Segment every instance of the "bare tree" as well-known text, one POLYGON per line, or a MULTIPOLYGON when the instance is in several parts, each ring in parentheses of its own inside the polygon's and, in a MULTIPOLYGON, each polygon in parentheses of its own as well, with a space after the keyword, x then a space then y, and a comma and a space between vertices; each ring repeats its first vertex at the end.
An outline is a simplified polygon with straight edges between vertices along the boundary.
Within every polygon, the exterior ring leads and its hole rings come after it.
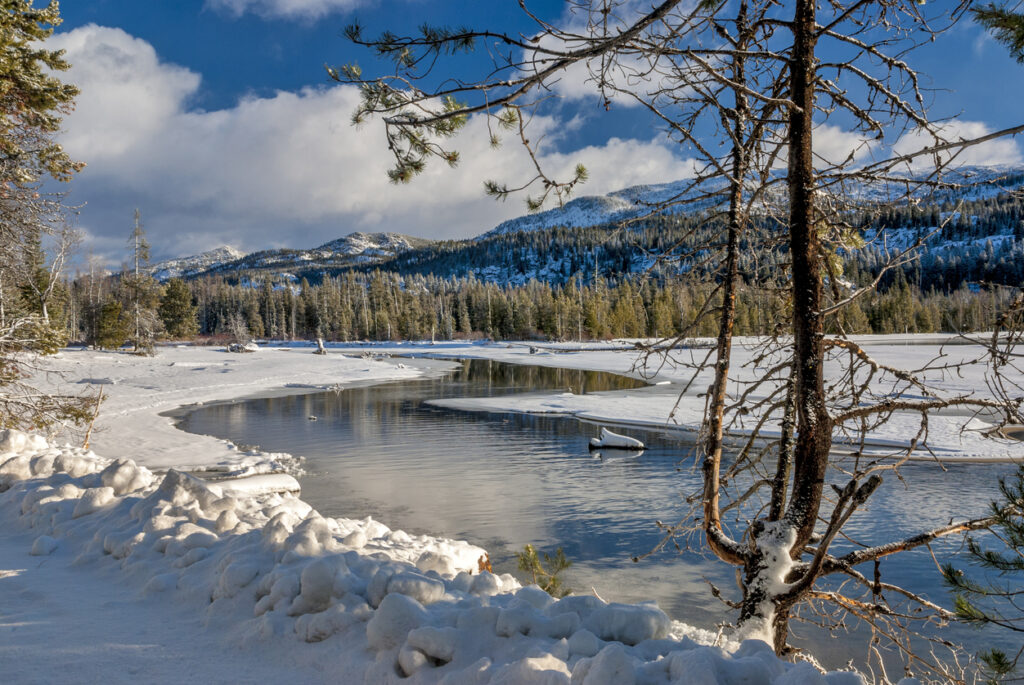
POLYGON ((56 294, 64 288, 63 270, 78 240, 78 234, 65 224, 55 228, 56 221, 64 219, 65 209, 58 198, 41 195, 35 187, 19 188, 9 186, 0 192, 0 289, 0 428, 26 428, 43 431, 56 430, 85 420, 92 398, 41 390, 31 380, 32 376, 47 371, 42 358, 57 351, 67 340, 66 328, 51 316, 51 306, 56 294), (55 237, 48 262, 42 238, 51 235, 55 237))
MULTIPOLYGON (((28 238, 18 249, 27 257, 28 263, 24 265, 29 273, 25 273, 22 279, 22 290, 28 303, 42 318, 48 326, 51 322, 51 304, 64 287, 65 271, 68 262, 81 242, 81 233, 69 225, 65 224, 59 228, 50 230, 54 239, 48 251, 44 247, 38 230, 27 235, 18 236, 23 239, 28 238), (50 258, 47 264, 47 251, 50 258)), ((58 202, 53 202, 53 209, 59 213, 64 209, 58 202)))
MULTIPOLYGON (((786 653, 789 621, 797 607, 831 604, 876 626, 905 649, 907 661, 957 679, 958 672, 913 651, 902 625, 912 615, 893 606, 903 600, 916 604, 919 616, 946 621, 953 614, 907 589, 890 586, 862 566, 942 537, 990 526, 988 514, 881 544, 852 543, 841 532, 883 482, 915 450, 926 448, 931 413, 956 407, 981 413, 995 425, 1021 422, 1021 394, 1007 391, 1006 368, 998 363, 1014 336, 998 336, 977 363, 987 365, 989 383, 1005 392, 947 394, 931 382, 964 366, 939 359, 921 369, 903 370, 878 361, 843 332, 844 309, 878 285, 882 277, 853 291, 842 285, 842 255, 863 245, 863 229, 882 209, 956 186, 959 181, 941 172, 958 150, 977 142, 952 139, 926 112, 927 94, 907 57, 917 45, 933 40, 960 18, 963 5, 946 10, 903 0, 882 3, 799 0, 783 5, 765 0, 684 2, 669 0, 647 9, 614 0, 573 1, 565 25, 556 26, 526 12, 537 23, 535 36, 425 26, 419 35, 365 38, 360 26, 349 27, 347 37, 396 62, 393 74, 368 79, 356 65, 329 71, 338 81, 359 84, 365 98, 353 119, 382 116, 394 164, 391 180, 406 183, 434 157, 454 165, 460 159, 448 142, 472 115, 486 116, 493 132, 509 131, 526 146, 537 174, 513 187, 491 180, 484 188, 498 198, 529 187, 540 188, 527 203, 532 210, 551 197, 561 201, 587 179, 579 166, 563 181, 547 173, 525 127, 570 68, 582 69, 607 106, 624 97, 642 106, 698 161, 696 174, 677 195, 647 208, 652 213, 683 206, 698 208, 722 232, 716 245, 682 245, 704 261, 693 273, 716 284, 689 327, 704 317, 716 317, 718 334, 713 351, 691 362, 698 387, 710 379, 702 451, 703 486, 693 499, 693 516, 666 531, 670 537, 697 531, 715 556, 738 568, 743 596, 736 602, 738 634, 766 639, 786 653), (759 343, 755 374, 734 374, 730 367, 736 289, 757 286, 776 299, 776 335, 759 343), (914 414, 921 419, 905 450, 883 455, 865 449, 872 431, 883 423, 914 414), (478 80, 433 80, 439 59, 482 46, 486 49, 485 71, 478 80), (816 132, 827 123, 848 132, 849 150, 828 157, 815 146, 816 132), (920 132, 934 144, 909 156, 885 157, 885 151, 900 134, 920 132), (741 249, 760 251, 764 270, 741 275, 737 265, 741 249), (844 575, 850 582, 825 591, 817 581, 828 575, 844 575), (726 461, 726 437, 741 430, 745 437, 726 461), (907 174, 907 163, 933 158, 929 172, 907 174), (741 526, 729 528, 723 521, 724 512, 743 512, 741 526), (836 460, 836 443, 847 444, 848 458, 836 460), (880 598, 883 586, 894 604, 880 598)), ((898 268, 914 258, 913 249, 893 251, 884 270, 898 268)))
POLYGON ((148 271, 150 247, 145 238, 140 211, 136 208, 132 232, 128 242, 131 253, 131 268, 121 276, 121 285, 133 322, 131 338, 134 352, 141 354, 153 354, 156 337, 162 332, 162 323, 156 310, 159 303, 160 287, 148 271))

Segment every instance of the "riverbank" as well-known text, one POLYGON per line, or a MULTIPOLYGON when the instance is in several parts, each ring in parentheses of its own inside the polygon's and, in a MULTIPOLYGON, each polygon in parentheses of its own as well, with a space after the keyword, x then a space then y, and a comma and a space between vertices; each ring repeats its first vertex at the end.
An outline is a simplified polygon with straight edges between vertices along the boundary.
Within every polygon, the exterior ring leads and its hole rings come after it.
POLYGON ((296 350, 255 353, 236 360, 214 350, 163 349, 155 359, 67 351, 59 360, 66 384, 104 386, 116 412, 101 424, 105 444, 117 446, 120 457, 135 454, 153 467, 9 431, 0 435, 0 590, 8 599, 0 610, 0 660, 11 683, 52 682, 72 674, 81 682, 177 682, 184 678, 205 682, 258 682, 287 676, 291 682, 440 683, 682 683, 699 676, 709 683, 856 683, 861 679, 847 672, 821 674, 808 663, 788 664, 779 660, 759 641, 708 647, 718 637, 671 620, 652 604, 620 605, 585 595, 557 600, 510 577, 488 573, 485 551, 466 543, 392 530, 371 519, 323 518, 292 492, 227 490, 218 482, 205 482, 166 466, 252 468, 268 455, 239 455, 210 438, 165 432, 171 423, 158 413, 176 401, 247 396, 264 386, 270 392, 323 387, 373 374, 380 380, 424 371, 332 353, 325 359, 296 350), (71 369, 91 381, 75 384, 71 369), (217 384, 217 373, 229 376, 233 382, 217 384))
MULTIPOLYGON (((0 587, 15 597, 0 619, 0 652, 5 662, 25 657, 12 682, 50 682, 74 671, 85 681, 166 682, 154 645, 166 645, 166 658, 188 660, 193 679, 207 681, 269 680, 284 667, 302 661, 294 682, 337 682, 341 672, 349 682, 630 682, 629 676, 653 683, 687 682, 702 673, 710 683, 860 682, 848 672, 822 676, 808 665, 783 664, 757 643, 702 647, 716 637, 673 622, 651 606, 607 604, 594 596, 555 601, 520 587, 514 579, 480 572, 480 547, 392 531, 371 520, 322 518, 291 492, 225 492, 215 483, 201 483, 168 468, 260 473, 294 465, 285 455, 247 453, 215 438, 182 434, 164 413, 187 404, 332 388, 340 384, 410 378, 436 371, 437 361, 374 360, 357 356, 364 352, 474 358, 626 373, 660 384, 646 390, 593 395, 564 392, 501 398, 502 405, 466 407, 494 411, 533 411, 540 405, 584 418, 584 409, 635 422, 662 421, 689 375, 685 362, 637 369, 626 342, 613 349, 534 348, 521 344, 404 344, 335 348, 326 356, 311 355, 311 348, 272 346, 246 356, 199 348, 161 348, 155 358, 69 350, 53 361, 63 378, 50 377, 51 388, 102 388, 107 397, 93 443, 98 454, 33 442, 0 445, 0 521, 0 587), (139 632, 123 630, 123 622, 139 626, 139 632), (77 594, 89 595, 88 602, 74 603, 77 594), (202 640, 184 638, 198 630, 202 640)), ((674 423, 694 423, 698 403, 686 400, 674 423)), ((900 344, 896 355, 906 363, 932 351, 900 344)), ((966 385, 979 379, 950 379, 966 385)))
POLYGON ((70 349, 42 360, 48 370, 33 380, 43 388, 56 393, 93 395, 102 391, 103 400, 90 443, 95 450, 109 458, 128 458, 151 469, 217 470, 256 473, 295 467, 294 455, 251 452, 212 437, 187 434, 175 428, 173 414, 184 407, 251 397, 306 393, 330 388, 413 378, 447 368, 446 362, 406 363, 339 354, 313 355, 310 350, 270 344, 250 353, 228 353, 222 347, 160 346, 154 356, 137 356, 125 353, 70 349))
MULTIPOLYGON (((633 340, 579 343, 409 344, 381 344, 367 347, 379 353, 402 355, 426 355, 438 359, 478 358, 504 362, 612 372, 643 379, 652 386, 631 391, 583 394, 569 387, 563 392, 530 393, 490 398, 453 398, 433 402, 438 406, 466 411, 568 415, 596 424, 697 435, 701 427, 706 405, 704 394, 713 377, 707 368, 697 375, 693 369, 712 351, 706 341, 697 341, 693 346, 641 356, 633 340)), ((856 449, 872 456, 906 458, 911 461, 966 463, 1024 462, 1024 442, 988 434, 993 417, 976 415, 974 409, 929 411, 927 433, 921 433, 921 414, 894 412, 885 423, 871 428, 861 448, 857 426, 850 424, 847 436, 857 444, 845 443, 843 431, 837 431, 836 452, 840 454, 856 449)), ((910 370, 940 396, 992 399, 991 384, 982 365, 973 363, 985 352, 983 347, 960 337, 935 334, 897 336, 857 336, 853 338, 879 365, 910 370)), ((740 338, 736 340, 731 375, 734 394, 770 363, 759 356, 764 352, 756 339, 740 338)), ((747 437, 760 420, 760 413, 755 409, 727 429, 735 438, 747 437)), ((880 397, 896 387, 891 378, 884 380, 880 372, 874 388, 880 397)), ((758 431, 763 438, 771 439, 779 436, 779 427, 769 422, 758 431)), ((767 393, 765 387, 745 398, 745 405, 753 407, 767 393)), ((924 399, 914 387, 907 395, 909 399, 924 399)), ((1018 373, 1009 379, 1020 387, 1024 380, 1018 373)), ((843 371, 837 364, 831 377, 839 377, 843 371)))
MULTIPOLYGON (((707 371, 695 377, 692 368, 710 352, 705 345, 673 350, 670 357, 655 354, 644 362, 634 348, 636 340, 587 343, 515 343, 413 342, 331 345, 327 355, 313 355, 309 343, 267 343, 254 353, 234 354, 212 347, 161 346, 154 358, 88 350, 67 350, 45 362, 52 371, 35 380, 54 393, 104 392, 104 400, 91 443, 96 450, 112 458, 131 458, 150 468, 214 469, 252 473, 294 468, 296 455, 251 453, 225 441, 178 432, 171 414, 191 405, 281 394, 293 394, 443 373, 451 359, 473 358, 532 365, 612 372, 645 380, 653 386, 626 392, 580 394, 579 389, 481 399, 448 399, 437 404, 464 411, 570 414, 588 422, 697 434, 702 423, 705 405, 702 393, 711 380, 707 371), (423 359, 386 359, 390 355, 423 359)), ((991 396, 981 366, 957 366, 977 358, 983 348, 946 335, 856 337, 878 362, 901 368, 922 369, 937 357, 952 370, 936 369, 919 375, 947 395, 991 396)), ((1024 461, 1024 442, 984 436, 985 421, 973 421, 963 412, 931 412, 926 443, 918 441, 910 459, 989 462, 1024 461)), ((909 445, 921 426, 919 414, 894 414, 889 422, 872 430, 866 448, 874 454, 898 453, 909 445)), ((732 376, 747 382, 757 373, 757 340, 737 339, 732 376)), ((732 428, 741 437, 758 419, 755 411, 732 428)), ((771 438, 778 429, 769 425, 762 433, 771 438)))

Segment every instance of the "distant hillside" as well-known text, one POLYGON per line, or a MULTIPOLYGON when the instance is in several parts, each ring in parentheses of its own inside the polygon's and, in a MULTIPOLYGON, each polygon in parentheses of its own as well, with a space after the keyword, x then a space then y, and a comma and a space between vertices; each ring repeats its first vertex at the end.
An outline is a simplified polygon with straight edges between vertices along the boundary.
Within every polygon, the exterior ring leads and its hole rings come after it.
MULTIPOLYGON (((314 283, 347 271, 381 270, 398 274, 474 279, 501 284, 519 285, 535 279, 557 286, 576 276, 589 283, 596 276, 611 278, 644 272, 658 278, 699 268, 706 251, 721 241, 722 228, 693 203, 677 205, 669 211, 634 221, 626 228, 619 228, 619 221, 647 215, 652 205, 677 199, 688 189, 686 180, 674 183, 633 187, 603 196, 581 197, 559 208, 508 221, 474 239, 454 241, 432 241, 391 233, 354 233, 309 250, 283 249, 262 251, 182 271, 187 276, 216 275, 237 283, 307 279, 314 283)), ((845 273, 850 278, 875 274, 890 254, 911 244, 920 237, 926 241, 916 260, 903 269, 908 281, 948 291, 965 282, 1024 283, 1024 211, 1017 190, 1024 186, 1024 170, 963 169, 955 179, 964 185, 891 206, 876 188, 862 190, 864 211, 853 222, 864 227, 865 247, 849 253, 845 273)), ((749 249, 742 256, 741 273, 766 266, 762 256, 749 249)), ((771 226, 761 225, 758 230, 771 232, 771 226)))
POLYGON ((224 246, 194 256, 171 259, 152 264, 149 270, 151 275, 159 281, 164 281, 174 278, 187 278, 203 272, 215 266, 233 261, 243 257, 245 253, 228 246, 224 246))
MULTIPOLYGON (((559 227, 570 228, 582 228, 625 221, 646 215, 654 206, 687 196, 690 182, 683 180, 670 183, 634 186, 599 196, 582 196, 567 202, 564 206, 508 220, 482 235, 480 239, 512 233, 527 232, 559 227)), ((700 209, 702 205, 691 203, 684 210, 691 213, 700 209)), ((683 211, 681 206, 675 211, 683 211)))
POLYGON ((190 278, 211 274, 232 275, 247 273, 257 273, 279 278, 298 278, 300 273, 318 273, 322 271, 383 262, 409 250, 426 248, 435 241, 392 233, 369 233, 355 232, 308 250, 282 248, 260 251, 247 254, 229 247, 223 247, 195 256, 169 260, 152 265, 151 274, 160 281, 176 277, 190 278))
MULTIPOLYGON (((659 278, 699 268, 707 249, 722 241, 721 223, 708 222, 705 213, 688 206, 686 212, 666 213, 642 219, 621 230, 616 223, 624 218, 648 213, 650 203, 676 197, 684 187, 680 183, 631 188, 604 198, 581 198, 561 208, 507 222, 474 240, 441 242, 420 250, 411 250, 375 267, 396 273, 475 278, 493 283, 519 285, 534 279, 557 285, 576 275, 589 283, 594 276, 611 277, 643 273, 659 278), (600 219, 605 220, 583 228, 574 225, 600 219)), ((956 179, 964 184, 889 207, 879 191, 864 192, 864 215, 850 218, 864 228, 865 247, 847 254, 846 275, 851 279, 876 275, 889 256, 923 238, 924 242, 917 259, 903 269, 909 282, 946 291, 958 288, 964 281, 1018 285, 1024 281, 1024 208, 1019 190, 1024 186, 1024 170, 990 169, 964 169, 956 179)), ((744 249, 740 267, 741 274, 765 266, 763 255, 744 249)))

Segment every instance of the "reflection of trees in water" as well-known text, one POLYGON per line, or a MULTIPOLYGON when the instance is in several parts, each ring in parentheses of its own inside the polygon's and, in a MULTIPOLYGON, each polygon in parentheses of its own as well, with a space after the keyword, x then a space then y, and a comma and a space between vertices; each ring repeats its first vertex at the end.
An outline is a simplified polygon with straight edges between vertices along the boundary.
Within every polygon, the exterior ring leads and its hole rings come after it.
POLYGON ((607 372, 526 365, 518 365, 488 360, 463 360, 460 368, 454 372, 453 377, 456 381, 487 385, 493 387, 535 390, 570 390, 575 393, 594 392, 633 389, 646 386, 643 381, 607 372))
MULTIPOLYGON (((484 396, 516 392, 541 391, 570 391, 577 393, 633 389, 646 386, 642 381, 606 372, 517 365, 487 360, 464 360, 448 377, 395 382, 316 393, 266 398, 203 407, 185 417, 180 425, 186 430, 220 435, 230 439, 249 431, 247 424, 252 421, 268 421, 277 423, 315 416, 321 421, 344 420, 356 441, 385 441, 389 432, 417 428, 436 430, 439 423, 455 421, 477 423, 481 431, 496 434, 506 431, 508 421, 563 437, 590 433, 592 429, 582 428, 574 422, 548 421, 529 415, 510 416, 498 421, 486 414, 454 413, 423 405, 424 400, 458 396, 484 396), (440 413, 449 414, 444 420, 436 418, 440 413)), ((306 431, 301 423, 295 423, 293 438, 298 441, 306 431)))

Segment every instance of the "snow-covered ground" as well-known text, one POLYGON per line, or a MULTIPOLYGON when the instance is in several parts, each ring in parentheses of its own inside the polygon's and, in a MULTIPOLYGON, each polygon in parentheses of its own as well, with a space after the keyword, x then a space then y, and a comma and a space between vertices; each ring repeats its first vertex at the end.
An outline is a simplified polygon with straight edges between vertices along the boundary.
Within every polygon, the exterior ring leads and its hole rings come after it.
MULTIPOLYGON (((438 362, 375 361, 341 354, 311 355, 308 349, 267 346, 255 353, 234 355, 210 348, 162 348, 155 358, 68 350, 52 363, 61 374, 44 380, 56 389, 102 387, 106 397, 91 452, 12 432, 0 432, 0 652, 6 682, 252 682, 287 678, 292 682, 413 683, 857 683, 861 678, 849 673, 821 674, 808 663, 784 664, 760 641, 706 646, 716 637, 673 621, 653 605, 620 605, 587 595, 556 600, 511 578, 480 571, 484 550, 464 542, 409 535, 352 512, 352 518, 324 519, 301 500, 288 476, 267 474, 290 461, 285 455, 245 454, 220 440, 178 432, 162 413, 188 404, 283 392, 301 392, 342 384, 414 377, 438 362), (177 470, 208 468, 236 472, 232 479, 205 482, 177 470)), ((532 395, 466 403, 464 409, 571 412, 585 418, 662 426, 688 375, 684 367, 668 365, 646 376, 666 384, 622 393, 532 395)), ((373 351, 487 358, 518 363, 638 373, 627 345, 545 346, 532 355, 528 345, 376 345, 373 351)), ((932 356, 926 345, 877 344, 872 353, 889 361, 915 362, 932 356)), ((952 443, 953 431, 946 446, 967 456, 1019 455, 1015 444, 1000 442, 998 449, 952 443)), ((683 399, 672 422, 695 427, 704 403, 683 399)), ((966 377, 943 381, 952 392, 981 379, 966 377)), ((964 346, 946 350, 969 355, 977 352, 964 346)))

